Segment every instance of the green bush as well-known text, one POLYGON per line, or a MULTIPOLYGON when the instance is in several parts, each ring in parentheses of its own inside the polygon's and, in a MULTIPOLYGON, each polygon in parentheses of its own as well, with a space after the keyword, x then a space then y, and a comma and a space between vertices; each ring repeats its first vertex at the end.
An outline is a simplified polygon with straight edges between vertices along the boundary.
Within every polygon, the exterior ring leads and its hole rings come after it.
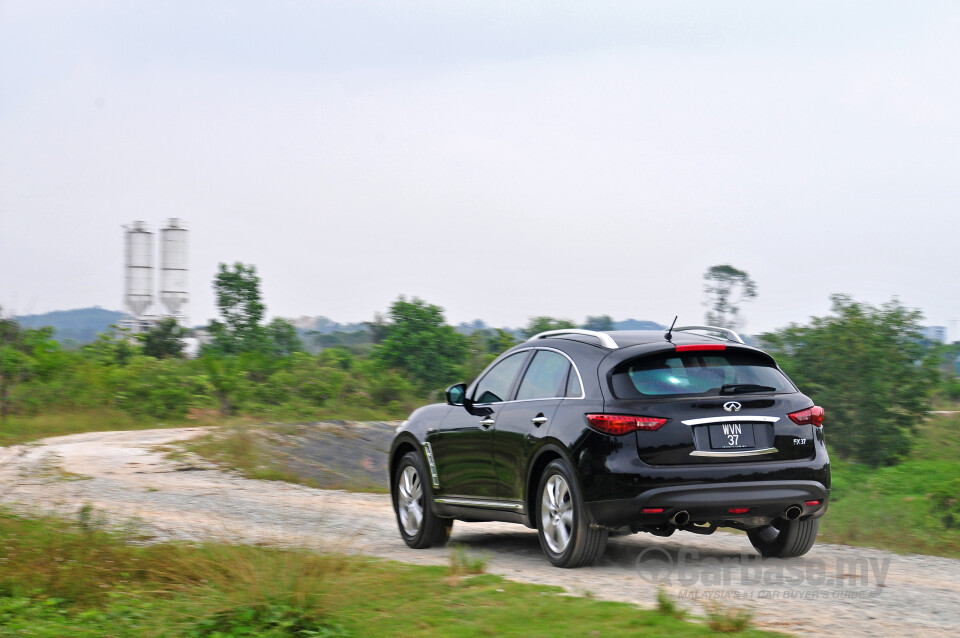
POLYGON ((137 356, 126 366, 112 371, 110 378, 117 406, 134 415, 161 418, 182 418, 187 414, 193 398, 193 380, 183 374, 183 365, 175 360, 159 360, 143 356, 137 356))
POLYGON ((955 401, 960 401, 960 378, 951 378, 945 380, 943 385, 944 389, 944 392, 949 399, 955 401))
POLYGON ((919 327, 920 313, 904 307, 895 300, 879 307, 856 302, 846 295, 834 295, 831 316, 813 318, 811 325, 796 325, 761 336, 764 345, 805 393, 826 410, 826 424, 829 428, 831 449, 843 458, 877 466, 893 464, 907 456, 914 442, 917 426, 926 415, 937 377, 936 362, 924 341, 919 327))

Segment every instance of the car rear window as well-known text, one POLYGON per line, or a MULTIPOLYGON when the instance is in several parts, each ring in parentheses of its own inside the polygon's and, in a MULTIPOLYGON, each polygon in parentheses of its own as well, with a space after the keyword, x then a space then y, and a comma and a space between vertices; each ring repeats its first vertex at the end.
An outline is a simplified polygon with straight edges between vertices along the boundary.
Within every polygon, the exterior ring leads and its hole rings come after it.
POLYGON ((679 354, 673 352, 630 360, 616 367, 611 378, 614 394, 619 398, 642 398, 653 397, 733 395, 750 392, 796 392, 793 385, 775 366, 772 361, 759 354, 728 349, 723 351, 688 352, 679 354), (768 390, 750 386, 765 386, 768 390))

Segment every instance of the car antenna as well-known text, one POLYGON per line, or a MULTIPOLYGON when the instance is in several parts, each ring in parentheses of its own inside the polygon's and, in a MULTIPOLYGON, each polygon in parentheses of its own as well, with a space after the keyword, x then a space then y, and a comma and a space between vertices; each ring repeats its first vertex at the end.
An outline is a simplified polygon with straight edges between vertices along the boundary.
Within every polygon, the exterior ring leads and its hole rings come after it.
POLYGON ((672 340, 672 332, 678 318, 676 315, 670 327, 665 334, 665 338, 667 342, 671 342, 672 344, 671 338, 672 340))

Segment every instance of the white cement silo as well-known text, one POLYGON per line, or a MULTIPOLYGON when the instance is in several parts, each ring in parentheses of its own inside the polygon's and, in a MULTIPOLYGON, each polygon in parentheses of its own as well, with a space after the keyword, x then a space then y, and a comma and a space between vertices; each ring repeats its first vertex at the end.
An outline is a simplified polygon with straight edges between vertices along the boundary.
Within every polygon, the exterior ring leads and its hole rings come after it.
POLYGON ((133 318, 143 318, 153 302, 154 258, 154 233, 150 232, 144 222, 136 221, 125 227, 125 277, 124 304, 133 318))
POLYGON ((189 296, 187 287, 188 269, 187 230, 180 219, 171 218, 165 227, 160 230, 160 279, 159 296, 168 316, 173 316, 185 324, 185 311, 189 296))

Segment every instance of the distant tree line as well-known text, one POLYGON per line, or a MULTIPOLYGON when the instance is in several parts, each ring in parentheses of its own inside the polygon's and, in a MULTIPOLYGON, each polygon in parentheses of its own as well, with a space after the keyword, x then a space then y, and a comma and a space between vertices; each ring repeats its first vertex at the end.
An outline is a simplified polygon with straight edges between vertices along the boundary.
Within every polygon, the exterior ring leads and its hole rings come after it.
MULTIPOLYGON (((291 323, 280 318, 267 322, 255 266, 221 264, 213 283, 220 317, 209 328, 211 338, 194 360, 183 357, 183 329, 173 320, 160 321, 152 331, 136 336, 112 326, 90 344, 69 351, 55 341, 50 328, 26 328, 0 314, 0 416, 110 408, 148 419, 182 419, 192 412, 215 412, 281 420, 325 418, 400 419, 420 404, 439 398, 439 390, 450 384, 474 379, 497 355, 518 342, 512 332, 475 323, 467 335, 447 324, 442 308, 418 298, 398 297, 386 313, 367 323, 366 340, 349 343, 338 342, 311 354, 291 323)), ((920 335, 920 314, 893 301, 877 308, 837 294, 830 315, 762 335, 762 343, 806 394, 827 410, 826 432, 829 446, 839 457, 875 465, 892 464, 909 452, 916 428, 931 405, 931 396, 960 399, 956 369, 944 364, 956 355, 949 346, 933 347, 920 335)), ((615 325, 609 315, 589 316, 583 324, 544 315, 531 318, 522 333, 528 337, 542 331, 578 327, 604 331, 615 325)))

